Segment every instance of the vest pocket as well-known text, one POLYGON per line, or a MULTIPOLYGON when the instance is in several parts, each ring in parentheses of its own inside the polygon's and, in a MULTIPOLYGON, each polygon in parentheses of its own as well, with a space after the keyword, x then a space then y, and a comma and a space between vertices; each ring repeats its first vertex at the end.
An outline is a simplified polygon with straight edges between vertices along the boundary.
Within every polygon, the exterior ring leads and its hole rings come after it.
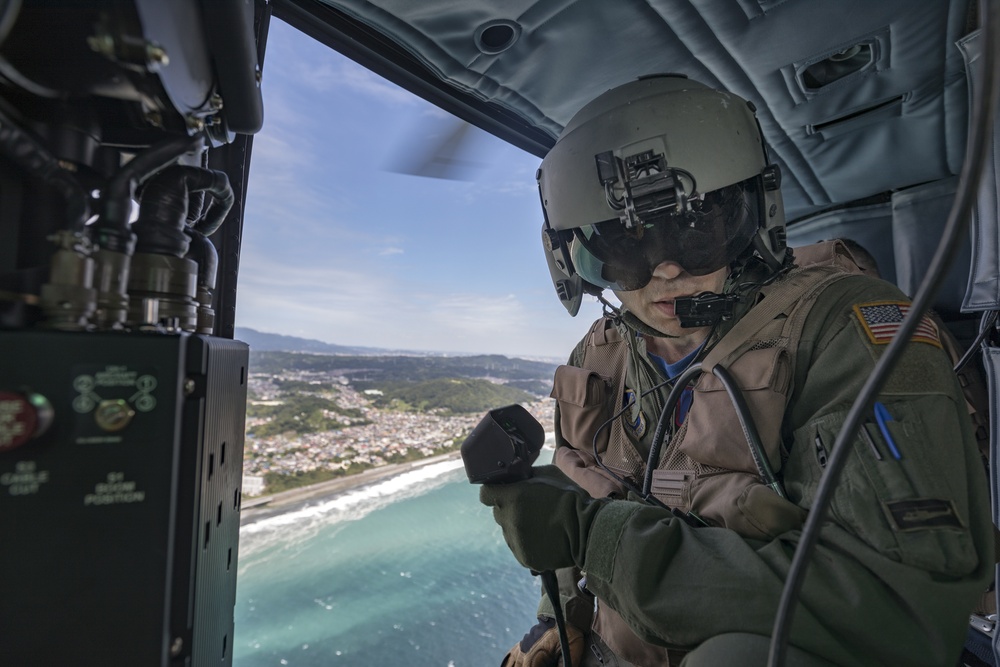
MULTIPOLYGON (((551 397, 557 400, 560 412, 559 427, 563 438, 573 447, 588 452, 592 451, 593 435, 610 416, 607 399, 610 388, 610 380, 593 371, 563 364, 556 369, 551 397)), ((605 427, 599 434, 598 445, 599 451, 606 451, 609 434, 609 427, 605 427)))
MULTIPOLYGON (((691 459, 710 467, 756 473, 757 469, 733 404, 721 380, 714 375, 702 374, 694 388, 694 398, 686 420, 688 428, 680 447, 691 459)), ((780 429, 784 413, 790 379, 789 361, 783 346, 747 350, 728 367, 750 410, 750 419, 756 427, 772 469, 777 473, 782 465, 780 429)))
MULTIPOLYGON (((957 408, 948 396, 925 395, 896 401, 885 399, 884 404, 894 420, 887 422, 888 433, 901 458, 896 459, 888 442, 873 418, 861 426, 868 434, 859 433, 849 444, 852 450, 834 494, 830 511, 834 520, 882 554, 897 561, 932 572, 953 576, 967 575, 978 565, 978 558, 968 527, 967 472, 957 408), (953 434, 936 442, 929 434, 953 434)), ((845 410, 823 416, 796 431, 791 457, 786 466, 786 488, 793 498, 804 498, 803 504, 810 504, 823 470, 816 460, 812 443, 821 442, 831 451, 846 414, 845 410)))

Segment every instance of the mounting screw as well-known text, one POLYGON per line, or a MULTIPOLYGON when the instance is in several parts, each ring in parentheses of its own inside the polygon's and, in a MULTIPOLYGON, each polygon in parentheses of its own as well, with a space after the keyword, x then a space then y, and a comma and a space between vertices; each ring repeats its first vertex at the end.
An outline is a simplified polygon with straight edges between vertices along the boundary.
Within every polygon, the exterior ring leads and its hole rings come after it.
POLYGON ((558 232, 550 228, 544 228, 542 236, 543 246, 546 251, 551 253, 553 250, 561 248, 563 245, 562 240, 558 232))
POLYGON ((149 65, 149 70, 154 70, 169 65, 169 57, 165 49, 161 46, 152 42, 147 42, 145 48, 147 61, 149 65))
POLYGON ((184 643, 182 637, 177 637, 172 640, 170 647, 170 653, 171 657, 176 657, 180 655, 183 649, 184 643))
POLYGON ((189 396, 193 394, 196 388, 196 382, 191 378, 186 378, 183 383, 183 391, 185 396, 189 396))
POLYGON ((214 94, 209 98, 209 103, 210 107, 214 110, 221 110, 223 107, 223 98, 218 94, 214 94))
POLYGON ((189 115, 186 119, 186 123, 188 128, 197 132, 203 131, 205 127, 205 123, 203 119, 199 117, 193 115, 189 115))

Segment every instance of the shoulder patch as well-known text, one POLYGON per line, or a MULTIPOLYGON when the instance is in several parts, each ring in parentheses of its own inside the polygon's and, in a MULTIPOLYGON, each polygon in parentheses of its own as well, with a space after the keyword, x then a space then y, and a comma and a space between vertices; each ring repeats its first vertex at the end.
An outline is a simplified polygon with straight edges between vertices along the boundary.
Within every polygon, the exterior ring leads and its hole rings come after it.
MULTIPOLYGON (((910 303, 903 301, 881 301, 854 305, 853 309, 870 341, 874 345, 886 345, 892 340, 910 309, 910 303)), ((926 343, 942 348, 939 331, 935 323, 925 315, 917 325, 911 340, 926 343)))

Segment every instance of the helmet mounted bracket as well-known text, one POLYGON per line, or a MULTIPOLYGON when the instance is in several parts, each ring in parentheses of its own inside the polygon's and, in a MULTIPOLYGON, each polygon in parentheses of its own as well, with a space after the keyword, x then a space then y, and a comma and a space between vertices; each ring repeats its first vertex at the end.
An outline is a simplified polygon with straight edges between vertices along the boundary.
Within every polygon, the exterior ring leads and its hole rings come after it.
POLYGON ((664 154, 647 150, 626 157, 622 160, 614 155, 612 151, 606 151, 595 155, 598 178, 604 188, 609 206, 619 212, 619 217, 625 229, 633 229, 641 226, 647 218, 666 212, 680 214, 691 210, 689 198, 696 194, 694 178, 689 172, 668 166, 664 154), (688 193, 682 179, 682 174, 692 182, 692 192, 688 193), (622 196, 615 195, 615 187, 621 181, 622 196))

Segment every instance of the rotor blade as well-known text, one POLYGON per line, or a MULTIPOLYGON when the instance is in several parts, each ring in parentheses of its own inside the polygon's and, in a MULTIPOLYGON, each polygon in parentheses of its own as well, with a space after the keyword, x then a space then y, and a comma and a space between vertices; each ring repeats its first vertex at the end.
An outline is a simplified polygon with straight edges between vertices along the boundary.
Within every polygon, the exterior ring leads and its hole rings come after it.
POLYGON ((469 124, 454 117, 425 119, 415 125, 408 139, 404 140, 384 166, 385 170, 412 175, 451 180, 472 180, 478 171, 485 167, 486 163, 471 156, 477 130, 469 124))

